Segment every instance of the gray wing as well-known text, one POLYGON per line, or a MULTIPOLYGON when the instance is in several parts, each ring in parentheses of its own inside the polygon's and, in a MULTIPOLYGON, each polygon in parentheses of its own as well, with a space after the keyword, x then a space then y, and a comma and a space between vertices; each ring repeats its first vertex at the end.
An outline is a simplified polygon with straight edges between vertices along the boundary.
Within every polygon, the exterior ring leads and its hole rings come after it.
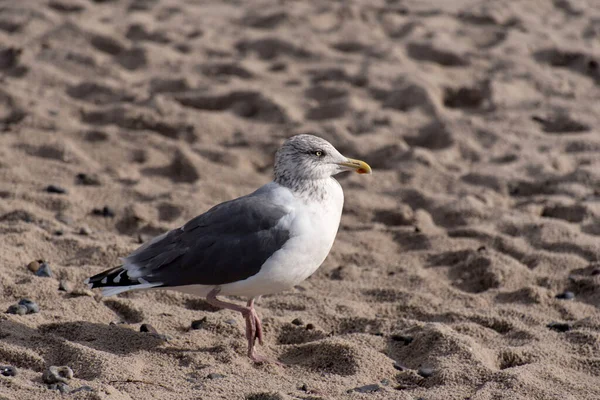
POLYGON ((245 279, 258 273, 263 263, 285 244, 290 236, 290 232, 277 224, 288 212, 285 208, 274 204, 267 200, 265 196, 256 193, 217 205, 205 213, 191 220, 180 228, 168 232, 152 240, 125 258, 128 274, 138 276, 151 283, 160 282, 164 286, 176 286, 197 284, 210 285, 220 285, 245 279))

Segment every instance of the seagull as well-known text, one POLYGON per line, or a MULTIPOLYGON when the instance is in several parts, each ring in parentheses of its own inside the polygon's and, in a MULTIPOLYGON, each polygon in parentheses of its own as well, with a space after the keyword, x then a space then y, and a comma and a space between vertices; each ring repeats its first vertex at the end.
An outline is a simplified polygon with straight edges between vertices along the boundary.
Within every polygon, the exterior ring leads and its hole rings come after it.
POLYGON ((302 134, 288 138, 276 153, 274 168, 274 180, 249 194, 217 205, 179 227, 153 238, 121 260, 122 265, 88 278, 85 282, 92 288, 102 288, 103 296, 110 296, 131 290, 157 288, 174 290, 203 297, 213 306, 240 312, 246 321, 246 336, 248 343, 248 357, 256 363, 272 361, 255 352, 255 342, 263 343, 263 329, 253 302, 261 296, 289 289, 311 276, 322 264, 332 247, 339 227, 344 198, 342 187, 333 176, 343 171, 354 171, 360 174, 371 174, 371 168, 366 162, 345 157, 326 140, 309 134, 302 134), (245 306, 218 299, 218 295, 237 296, 248 299, 245 306))

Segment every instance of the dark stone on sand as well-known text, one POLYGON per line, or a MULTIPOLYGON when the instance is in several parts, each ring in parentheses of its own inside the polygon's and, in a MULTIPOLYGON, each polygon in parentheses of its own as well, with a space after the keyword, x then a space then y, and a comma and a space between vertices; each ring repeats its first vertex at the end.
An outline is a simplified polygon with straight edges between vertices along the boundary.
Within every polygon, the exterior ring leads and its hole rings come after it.
POLYGON ((48 387, 51 390, 57 390, 61 393, 70 393, 70 388, 66 383, 60 382, 59 383, 49 384, 48 387))
POLYGON ((274 62, 269 68, 270 71, 274 72, 278 72, 285 71, 287 68, 287 64, 283 62, 274 62))
POLYGON ((145 332, 154 334, 158 334, 158 332, 152 325, 148 324, 142 324, 140 327, 140 332, 145 332))
POLYGON ((84 173, 80 173, 76 175, 76 183, 80 185, 91 186, 100 186, 101 184, 99 178, 93 175, 89 175, 84 173))
POLYGON ((64 235, 64 231, 60 230, 56 230, 54 233, 55 236, 62 236, 64 235))
POLYGON ((10 366, 0 366, 0 374, 4 376, 10 377, 15 376, 17 375, 17 371, 16 367, 10 366))
POLYGON ((571 327, 568 323, 552 322, 547 325, 547 327, 550 329, 559 332, 566 332, 570 330, 572 328, 571 327))
POLYGON ((59 383, 68 384, 69 380, 73 378, 73 372, 71 368, 67 366, 51 366, 45 370, 42 376, 43 381, 48 384, 54 384, 59 383))
POLYGON ((101 209, 96 208, 92 210, 93 215, 101 216, 106 218, 110 218, 115 217, 115 213, 110 207, 106 206, 105 206, 101 209))
POLYGON ((41 263, 39 267, 35 273, 36 276, 43 277, 52 277, 52 272, 48 263, 44 262, 42 263, 41 263))
POLYGON ((555 296, 557 299, 566 300, 570 300, 575 298, 575 294, 573 292, 569 291, 565 291, 565 292, 558 294, 555 296))
POLYGON ((403 345, 408 345, 413 342, 414 338, 410 336, 395 334, 391 336, 391 338, 393 341, 402 342, 405 344, 403 345))
POLYGON ((291 324, 298 326, 300 326, 304 325, 304 322, 299 318, 295 318, 295 319, 291 321, 291 324))
POLYGON ((206 323, 207 321, 207 317, 203 317, 202 319, 192 321, 191 325, 191 329, 196 330, 202 329, 206 323))
POLYGON ((20 305, 15 305, 17 304, 9 306, 6 312, 7 313, 9 314, 24 315, 28 313, 28 311, 27 307, 20 305))
POLYGON ((397 362, 394 362, 393 367, 393 368, 397 370, 402 371, 406 370, 407 368, 397 362))
POLYGON ((209 379, 218 379, 225 378, 226 376, 222 374, 216 373, 211 373, 207 375, 208 380, 209 379))
POLYGON ((306 330, 311 330, 315 329, 315 328, 314 324, 310 323, 306 324, 306 330))
POLYGON ((354 388, 347 392, 352 392, 352 391, 360 393, 373 393, 381 390, 381 387, 377 384, 369 384, 371 385, 366 385, 354 388))
POLYGON ((425 378, 431 377, 434 373, 434 371, 432 368, 424 367, 423 367, 418 369, 417 373, 421 376, 425 378))
POLYGON ((67 193, 67 190, 60 186, 51 184, 46 187, 46 190, 48 193, 65 194, 67 193))
POLYGON ((33 301, 29 299, 25 298, 22 298, 18 303, 19 306, 24 306, 27 308, 27 312, 28 314, 35 313, 39 313, 39 305, 33 301))

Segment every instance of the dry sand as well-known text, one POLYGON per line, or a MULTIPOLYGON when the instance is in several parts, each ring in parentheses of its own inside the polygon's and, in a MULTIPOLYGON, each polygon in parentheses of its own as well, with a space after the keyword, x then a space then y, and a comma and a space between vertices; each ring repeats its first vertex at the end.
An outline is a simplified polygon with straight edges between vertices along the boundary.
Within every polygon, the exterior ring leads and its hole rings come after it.
POLYGON ((17 366, 17 377, 0 377, 2 399, 449 399, 600 399, 600 99, 600 7, 597 0, 431 1, 281 2, 116 0, 15 0, 0 2, 0 308, 6 309, 24 296, 40 303, 38 315, 0 315, 0 364, 17 366), (288 367, 255 366, 246 358, 242 319, 230 311, 216 311, 192 296, 163 291, 131 293, 106 300, 83 290, 82 279, 113 265, 143 240, 181 224, 215 204, 249 192, 270 180, 274 151, 287 136, 308 131, 328 139, 348 156, 364 159, 374 167, 373 176, 343 175, 346 203, 338 238, 329 257, 315 275, 293 290, 261 299, 258 309, 266 324, 266 343, 259 351, 288 363, 288 367), (74 371, 71 390, 87 385, 94 390, 61 396, 42 383, 41 374, 50 365, 69 365, 74 371), (36 277, 26 266, 36 259, 48 260, 54 277, 36 277), (147 322, 168 338, 138 331, 147 322), (378 385, 373 393, 346 392, 363 385, 378 385), (64 187, 67 194, 47 193, 49 183, 64 187), (554 298, 567 289, 576 295, 571 301, 554 298), (192 321, 205 318, 202 330, 189 330, 192 321), (115 217, 93 214, 108 205, 115 217), (73 286, 69 292, 57 290, 61 279, 73 286), (559 332, 547 326, 556 321, 569 331, 559 332))

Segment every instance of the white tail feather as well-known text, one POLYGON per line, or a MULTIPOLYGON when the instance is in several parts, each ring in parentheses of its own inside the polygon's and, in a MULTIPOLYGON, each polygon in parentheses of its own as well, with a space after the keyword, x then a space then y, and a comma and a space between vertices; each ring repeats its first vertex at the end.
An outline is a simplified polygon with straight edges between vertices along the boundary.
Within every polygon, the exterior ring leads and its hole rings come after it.
POLYGON ((102 294, 104 297, 108 297, 131 290, 143 289, 147 289, 162 285, 162 283, 150 283, 146 282, 148 283, 143 283, 138 285, 122 286, 106 287, 102 287, 102 294))

